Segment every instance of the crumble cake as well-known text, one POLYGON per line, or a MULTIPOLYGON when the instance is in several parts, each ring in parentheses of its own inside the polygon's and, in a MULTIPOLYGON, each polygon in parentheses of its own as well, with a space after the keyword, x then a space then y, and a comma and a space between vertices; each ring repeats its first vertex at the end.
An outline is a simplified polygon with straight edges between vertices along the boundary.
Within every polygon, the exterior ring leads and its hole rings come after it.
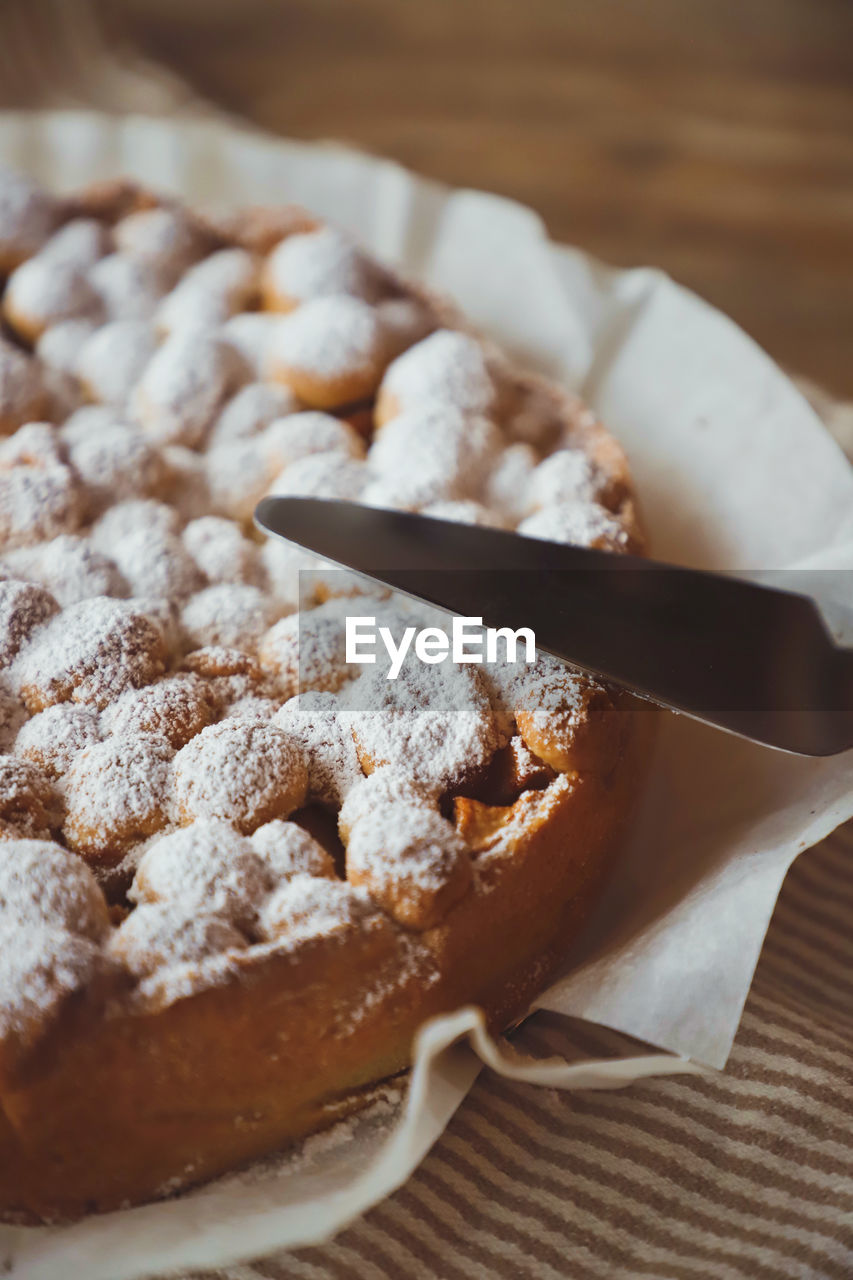
MULTIPOLYGON (((357 1107, 370 1085, 407 1067, 417 1027, 429 1016, 475 1002, 497 1030, 524 1013, 583 923, 636 790, 641 750, 634 715, 622 697, 545 656, 531 669, 405 666, 391 694, 371 667, 355 680, 340 651, 342 598, 321 571, 310 606, 297 616, 299 571, 315 563, 292 545, 259 539, 250 522, 255 503, 268 492, 350 499, 617 551, 642 549, 628 470, 621 449, 576 397, 517 368, 445 303, 365 254, 345 233, 296 208, 252 209, 216 221, 122 181, 62 199, 5 170, 0 177, 0 1215, 10 1221, 56 1221, 158 1197, 269 1152, 357 1107)), ((370 607, 391 622, 405 606, 379 597, 370 607)))

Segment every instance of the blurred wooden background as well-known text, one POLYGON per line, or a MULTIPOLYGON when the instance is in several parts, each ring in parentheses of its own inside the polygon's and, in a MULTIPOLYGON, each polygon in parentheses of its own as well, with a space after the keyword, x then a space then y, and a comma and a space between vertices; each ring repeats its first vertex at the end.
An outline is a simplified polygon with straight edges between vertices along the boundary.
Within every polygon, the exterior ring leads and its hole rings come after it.
POLYGON ((656 263, 730 313, 783 364, 853 398, 853 4, 848 0, 427 0, 101 0, 100 11, 112 34, 178 71, 207 97, 269 129, 304 138, 337 137, 390 156, 430 176, 505 193, 538 208, 554 236, 580 244, 613 264, 656 263))

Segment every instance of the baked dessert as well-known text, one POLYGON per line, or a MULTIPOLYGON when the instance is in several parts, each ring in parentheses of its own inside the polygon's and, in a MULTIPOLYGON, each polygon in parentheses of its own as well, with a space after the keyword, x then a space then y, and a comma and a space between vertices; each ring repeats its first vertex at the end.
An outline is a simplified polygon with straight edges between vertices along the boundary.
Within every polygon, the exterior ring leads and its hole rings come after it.
MULTIPOLYGON (((341 618, 351 603, 321 567, 299 615, 299 571, 313 562, 287 543, 261 540, 250 525, 254 505, 267 492, 346 498, 620 551, 642 547, 625 456, 592 414, 562 389, 521 371, 442 302, 364 254, 346 235, 297 209, 255 210, 216 221, 123 182, 60 199, 5 171, 0 176, 0 966, 0 1206, 7 1221, 56 1221, 162 1196, 269 1152, 357 1107, 371 1084, 407 1067, 416 1030, 428 1016, 476 1002, 497 1030, 518 1018, 564 956, 602 881, 640 777, 641 735, 630 701, 545 657, 533 668, 407 665, 392 688, 377 667, 355 672, 343 662, 341 618)), ((370 608, 392 622, 406 606, 378 597, 370 608)))

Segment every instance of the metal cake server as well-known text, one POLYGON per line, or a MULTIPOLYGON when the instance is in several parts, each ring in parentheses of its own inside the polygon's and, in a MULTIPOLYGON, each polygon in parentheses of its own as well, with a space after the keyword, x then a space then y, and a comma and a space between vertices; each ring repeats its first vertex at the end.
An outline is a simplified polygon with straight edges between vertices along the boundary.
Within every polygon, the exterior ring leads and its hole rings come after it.
POLYGON ((853 650, 835 642, 814 599, 800 592, 758 584, 729 574, 687 569, 654 561, 543 541, 512 533, 339 501, 308 498, 266 497, 255 511, 258 526, 316 554, 455 615, 482 618, 485 626, 534 629, 537 646, 578 667, 650 700, 756 742, 798 754, 825 757, 853 747, 853 650))

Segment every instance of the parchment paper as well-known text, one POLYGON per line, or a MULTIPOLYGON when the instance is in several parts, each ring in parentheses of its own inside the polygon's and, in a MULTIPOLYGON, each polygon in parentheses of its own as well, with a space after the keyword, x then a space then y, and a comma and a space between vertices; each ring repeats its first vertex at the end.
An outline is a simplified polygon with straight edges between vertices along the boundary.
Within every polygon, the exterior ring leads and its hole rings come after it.
MULTIPOLYGON (((220 203, 299 201, 348 227, 384 259, 405 266, 457 300, 469 316, 512 349, 581 390, 628 450, 656 556, 696 566, 761 570, 805 563, 833 568, 853 565, 853 472, 797 389, 733 323, 655 270, 615 272, 578 251, 550 244, 536 214, 512 202, 478 192, 444 190, 393 165, 336 147, 284 142, 215 123, 170 124, 146 119, 113 120, 88 113, 0 116, 0 157, 63 189, 123 172, 197 200, 220 203)), ((165 1202, 84 1221, 68 1228, 0 1229, 0 1257, 16 1280, 86 1274, 88 1280, 124 1280, 180 1267, 217 1265, 325 1238, 403 1182, 441 1132, 483 1065, 553 1088, 616 1088, 644 1075, 724 1067, 781 883, 793 857, 853 814, 852 759, 804 760, 761 749, 672 715, 666 718, 626 859, 570 973, 539 998, 538 1006, 603 1023, 660 1047, 665 1053, 605 1063, 575 1064, 521 1061, 487 1039, 477 1012, 468 1009, 431 1023, 421 1034, 406 1104, 384 1125, 365 1120, 309 1161, 294 1161, 165 1202)))

